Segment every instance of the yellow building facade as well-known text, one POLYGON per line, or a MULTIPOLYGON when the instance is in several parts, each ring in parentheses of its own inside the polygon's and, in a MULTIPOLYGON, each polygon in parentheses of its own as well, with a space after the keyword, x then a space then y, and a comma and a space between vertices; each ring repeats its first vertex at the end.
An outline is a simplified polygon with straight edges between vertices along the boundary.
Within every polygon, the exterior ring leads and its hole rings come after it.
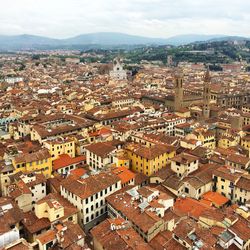
POLYGON ((215 134, 212 132, 204 132, 206 133, 202 133, 198 135, 198 140, 202 142, 203 146, 208 148, 211 149, 215 149, 216 145, 216 141, 215 134))
POLYGON ((221 148, 222 148, 226 149, 230 147, 237 146, 238 144, 238 140, 235 139, 231 137, 227 136, 222 136, 218 141, 218 147, 221 148))
POLYGON ((246 150, 250 150, 250 135, 247 135, 241 138, 241 146, 245 148, 246 150))
POLYGON ((13 159, 12 162, 14 169, 15 172, 19 172, 21 171, 24 173, 34 172, 38 173, 42 173, 46 178, 50 178, 51 177, 52 169, 52 160, 48 150, 47 149, 43 149, 34 153, 28 154, 20 154, 13 159))
POLYGON ((174 157, 176 155, 176 151, 174 147, 172 146, 155 145, 150 148, 145 147, 137 144, 138 145, 130 145, 127 149, 128 157, 130 160, 131 169, 134 171, 145 174, 145 175, 150 176, 169 164, 170 163, 170 159, 174 157))
POLYGON ((48 149, 52 159, 52 161, 56 159, 62 154, 67 154, 71 157, 74 158, 76 154, 75 155, 76 150, 75 143, 74 139, 62 139, 58 138, 55 140, 49 140, 44 142, 44 146, 48 149))

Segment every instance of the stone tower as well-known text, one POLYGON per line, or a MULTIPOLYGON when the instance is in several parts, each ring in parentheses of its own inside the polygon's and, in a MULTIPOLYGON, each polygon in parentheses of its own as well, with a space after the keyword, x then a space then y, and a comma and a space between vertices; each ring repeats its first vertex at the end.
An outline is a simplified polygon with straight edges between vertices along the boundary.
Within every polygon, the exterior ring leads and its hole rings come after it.
POLYGON ((181 69, 177 69, 174 75, 174 87, 175 91, 174 104, 174 110, 176 111, 183 107, 183 77, 184 79, 183 73, 181 69))
POLYGON ((203 82, 203 115, 204 119, 208 119, 210 116, 210 106, 209 108, 210 100, 210 85, 211 79, 210 75, 209 70, 207 70, 204 77, 203 82))

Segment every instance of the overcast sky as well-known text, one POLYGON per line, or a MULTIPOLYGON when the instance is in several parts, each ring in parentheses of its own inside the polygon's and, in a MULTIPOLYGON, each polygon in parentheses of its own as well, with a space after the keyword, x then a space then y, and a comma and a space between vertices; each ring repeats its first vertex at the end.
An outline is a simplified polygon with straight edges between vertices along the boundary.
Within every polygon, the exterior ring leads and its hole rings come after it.
POLYGON ((164 38, 180 34, 217 34, 250 36, 250 0, 154 0, 0 0, 0 34, 5 35, 30 34, 41 35, 58 38, 65 38, 85 33, 98 32, 121 32, 130 34, 154 37, 160 37, 164 38))

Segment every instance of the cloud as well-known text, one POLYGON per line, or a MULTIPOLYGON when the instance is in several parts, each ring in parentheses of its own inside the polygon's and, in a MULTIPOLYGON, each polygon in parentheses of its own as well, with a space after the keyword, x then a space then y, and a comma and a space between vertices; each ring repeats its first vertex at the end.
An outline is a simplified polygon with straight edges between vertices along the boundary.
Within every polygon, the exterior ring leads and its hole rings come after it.
POLYGON ((0 0, 0 34, 5 34, 9 35, 26 33, 60 38, 73 36, 83 33, 106 31, 124 32, 130 34, 141 35, 155 37, 168 37, 173 35, 193 33, 239 35, 250 36, 250 31, 248 27, 250 20, 250 2, 247 0, 240 0, 236 1, 228 0, 164 0, 6 0, 0 0))

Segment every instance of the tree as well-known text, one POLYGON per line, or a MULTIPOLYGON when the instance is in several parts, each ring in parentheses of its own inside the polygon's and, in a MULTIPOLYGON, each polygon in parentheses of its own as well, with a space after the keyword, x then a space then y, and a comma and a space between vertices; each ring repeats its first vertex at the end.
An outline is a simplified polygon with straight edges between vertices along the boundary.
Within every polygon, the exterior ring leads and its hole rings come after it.
POLYGON ((39 60, 40 58, 40 56, 38 55, 33 55, 32 58, 32 60, 39 60))

